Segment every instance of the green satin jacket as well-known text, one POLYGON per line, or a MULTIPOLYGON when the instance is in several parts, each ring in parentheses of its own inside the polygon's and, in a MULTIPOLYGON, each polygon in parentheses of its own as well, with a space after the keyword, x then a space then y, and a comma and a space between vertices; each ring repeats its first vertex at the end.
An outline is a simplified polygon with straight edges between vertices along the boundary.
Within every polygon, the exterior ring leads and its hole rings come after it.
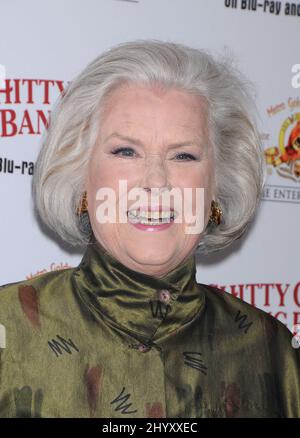
POLYGON ((74 268, 46 273, 32 279, 4 285, 0 290, 0 417, 54 417, 143 418, 300 417, 300 350, 291 346, 292 334, 281 322, 263 311, 227 293, 196 281, 196 265, 194 256, 163 277, 158 278, 131 270, 114 258, 92 239, 79 265, 74 268))

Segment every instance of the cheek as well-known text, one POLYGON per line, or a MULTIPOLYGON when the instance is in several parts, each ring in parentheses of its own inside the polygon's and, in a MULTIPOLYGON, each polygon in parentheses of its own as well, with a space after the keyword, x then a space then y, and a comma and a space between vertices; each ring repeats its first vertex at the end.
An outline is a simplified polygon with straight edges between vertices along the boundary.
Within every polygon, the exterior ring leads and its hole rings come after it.
MULTIPOLYGON (((118 215, 118 207, 120 200, 120 196, 126 196, 122 190, 121 186, 121 193, 119 184, 120 180, 129 180, 128 174, 130 174, 132 179, 133 172, 128 172, 125 165, 121 166, 120 163, 116 163, 108 162, 105 158, 101 160, 96 160, 94 156, 90 162, 87 180, 88 204, 90 208, 90 214, 92 217, 93 224, 101 235, 111 232, 112 228, 119 226, 117 219, 118 215), (107 222, 99 224, 97 218, 97 214, 99 214, 99 209, 103 211, 101 206, 103 203, 111 209, 111 211, 116 211, 116 223, 113 218, 113 222, 107 222), (101 195, 99 189, 104 189, 101 195), (112 189, 115 195, 115 196, 112 195, 111 190, 112 189), (104 190, 108 187, 108 191, 104 190), (100 195, 102 199, 98 199, 100 195)), ((129 186, 129 182, 127 182, 127 189, 129 186)), ((106 209, 104 214, 107 214, 106 209)))
POLYGON ((199 175, 199 182, 200 180, 199 186, 204 187, 205 191, 205 195, 208 199, 212 196, 213 196, 215 184, 214 181, 215 181, 214 168, 214 163, 212 159, 208 159, 200 170, 199 175))
POLYGON ((190 205, 190 201, 192 204, 191 208, 194 216, 204 213, 203 219, 205 224, 207 222, 210 214, 211 202, 213 198, 214 190, 214 179, 213 166, 208 162, 200 164, 202 165, 197 168, 193 169, 191 168, 183 174, 180 183, 180 187, 183 189, 187 187, 193 188, 191 192, 192 196, 187 199, 191 199, 186 201, 186 205, 190 205), (197 192, 196 190, 197 188, 204 189, 204 192, 197 192))
POLYGON ((133 161, 114 158, 108 158, 104 153, 94 154, 94 155, 91 159, 90 163, 88 179, 90 180, 90 186, 93 187, 97 186, 106 187, 110 187, 117 188, 120 180, 132 181, 138 178, 142 174, 144 170, 139 163, 133 161))
POLYGON ((108 165, 103 161, 101 162, 95 162, 90 164, 88 174, 88 187, 90 191, 95 192, 100 188, 107 187, 114 188, 118 186, 118 182, 120 178, 120 175, 118 171, 115 166, 108 165))
POLYGON ((203 188, 206 190, 211 190, 213 183, 213 177, 212 166, 208 163, 203 164, 195 168, 191 168, 187 169, 179 175, 174 175, 175 179, 180 187, 189 187, 194 188, 198 187, 203 188))

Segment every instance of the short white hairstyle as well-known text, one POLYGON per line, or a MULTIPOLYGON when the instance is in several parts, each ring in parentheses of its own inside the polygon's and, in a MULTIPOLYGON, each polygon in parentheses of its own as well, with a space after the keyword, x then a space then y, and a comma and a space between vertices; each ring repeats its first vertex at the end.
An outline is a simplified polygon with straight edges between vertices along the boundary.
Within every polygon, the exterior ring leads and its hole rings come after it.
POLYGON ((57 233, 65 241, 73 245, 86 245, 91 237, 83 228, 76 213, 86 181, 89 158, 101 127, 101 116, 108 94, 121 84, 160 85, 167 88, 175 88, 202 95, 207 100, 209 137, 214 149, 215 158, 216 198, 223 212, 222 222, 218 226, 209 222, 201 237, 198 248, 198 252, 206 254, 226 247, 242 235, 253 218, 259 204, 266 177, 266 172, 262 146, 258 128, 258 113, 253 92, 253 84, 235 66, 230 56, 214 56, 207 50, 194 48, 181 44, 153 39, 121 43, 104 52, 90 63, 69 85, 65 92, 55 103, 48 129, 43 135, 41 149, 36 162, 33 180, 33 193, 37 211, 44 223, 57 233))

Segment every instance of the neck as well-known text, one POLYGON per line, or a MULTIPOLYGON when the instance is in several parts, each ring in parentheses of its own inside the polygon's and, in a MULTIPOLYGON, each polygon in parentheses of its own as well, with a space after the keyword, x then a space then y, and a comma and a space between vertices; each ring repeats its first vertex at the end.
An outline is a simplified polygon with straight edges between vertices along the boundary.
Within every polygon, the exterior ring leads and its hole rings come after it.
POLYGON ((181 264, 166 274, 157 277, 130 269, 114 257, 93 239, 88 245, 82 260, 77 269, 74 279, 78 293, 82 299, 94 314, 108 317, 109 321, 123 330, 148 341, 166 336, 190 320, 204 306, 204 295, 196 281, 196 271, 195 256, 191 255, 181 264))

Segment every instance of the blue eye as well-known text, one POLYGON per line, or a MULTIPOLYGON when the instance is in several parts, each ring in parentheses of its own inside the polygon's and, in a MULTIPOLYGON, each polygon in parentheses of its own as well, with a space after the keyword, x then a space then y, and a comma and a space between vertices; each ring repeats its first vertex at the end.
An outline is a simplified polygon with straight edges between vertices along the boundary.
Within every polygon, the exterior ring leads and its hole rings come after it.
POLYGON ((135 153, 135 152, 132 148, 128 147, 119 147, 115 149, 111 152, 114 155, 120 155, 126 157, 131 157, 134 156, 129 153, 135 153), (124 155, 123 153, 124 151, 124 155))
POLYGON ((185 161, 196 160, 196 159, 193 155, 186 153, 179 153, 181 154, 177 154, 176 157, 184 157, 184 159, 180 159, 180 161, 185 161))
MULTIPOLYGON (((129 147, 117 147, 111 152, 114 156, 115 155, 126 157, 133 157, 136 153, 133 148, 129 147)), ((175 158, 179 160, 180 161, 189 161, 196 160, 196 157, 191 154, 187 153, 179 153, 181 154, 177 154, 175 158)))

